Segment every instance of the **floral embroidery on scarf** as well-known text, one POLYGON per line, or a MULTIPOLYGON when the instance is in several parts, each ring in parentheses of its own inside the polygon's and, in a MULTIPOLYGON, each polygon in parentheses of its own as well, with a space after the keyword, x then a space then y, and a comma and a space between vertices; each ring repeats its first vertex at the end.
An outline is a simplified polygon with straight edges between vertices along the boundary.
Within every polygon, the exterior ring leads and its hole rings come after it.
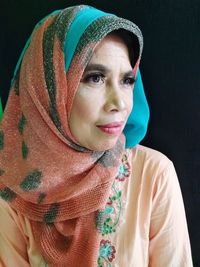
MULTIPOLYGON (((118 225, 119 227, 120 218, 122 211, 122 194, 121 185, 126 179, 130 174, 130 165, 128 162, 127 157, 125 154, 122 159, 122 162, 119 168, 119 172, 115 179, 111 189, 111 193, 107 202, 104 210, 98 212, 96 216, 96 222, 98 231, 99 230, 103 237, 107 236, 116 232, 118 225)), ((112 267, 112 262, 115 258, 116 250, 114 246, 111 241, 103 238, 100 242, 100 246, 98 258, 97 262, 99 267, 112 267)))

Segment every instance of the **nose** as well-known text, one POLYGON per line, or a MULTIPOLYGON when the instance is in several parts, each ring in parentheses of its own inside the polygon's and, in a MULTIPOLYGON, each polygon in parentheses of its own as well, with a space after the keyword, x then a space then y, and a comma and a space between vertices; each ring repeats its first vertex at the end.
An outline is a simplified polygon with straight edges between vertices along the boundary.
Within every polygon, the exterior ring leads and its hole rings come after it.
POLYGON ((123 111, 126 107, 126 103, 124 98, 123 93, 120 88, 119 85, 111 85, 113 86, 109 86, 106 91, 106 102, 105 100, 104 110, 107 112, 116 112, 123 111))

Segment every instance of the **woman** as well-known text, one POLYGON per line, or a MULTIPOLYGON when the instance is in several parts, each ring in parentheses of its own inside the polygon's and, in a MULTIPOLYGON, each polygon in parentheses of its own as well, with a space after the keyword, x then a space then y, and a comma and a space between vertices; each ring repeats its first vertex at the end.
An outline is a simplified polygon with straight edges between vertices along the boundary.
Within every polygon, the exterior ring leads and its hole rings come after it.
POLYGON ((138 68, 143 44, 141 32, 136 25, 129 21, 87 6, 76 6, 52 13, 37 25, 23 52, 16 69, 9 98, 0 129, 0 195, 2 199, 0 203, 0 258, 1 266, 11 267, 40 266, 52 266, 89 267, 98 266, 143 267, 148 266, 159 267, 192 267, 190 247, 182 198, 173 164, 162 153, 137 145, 145 135, 149 114, 138 68), (133 94, 134 81, 137 74, 137 79, 133 94))

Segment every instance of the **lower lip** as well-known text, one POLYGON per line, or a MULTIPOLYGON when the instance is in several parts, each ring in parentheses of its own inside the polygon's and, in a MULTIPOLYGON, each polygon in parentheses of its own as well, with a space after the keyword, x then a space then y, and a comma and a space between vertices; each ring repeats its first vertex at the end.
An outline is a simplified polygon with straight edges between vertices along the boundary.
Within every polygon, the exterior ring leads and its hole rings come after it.
POLYGON ((103 132, 110 135, 116 135, 116 136, 120 134, 121 134, 122 130, 122 126, 111 127, 107 127, 99 126, 97 127, 103 132))

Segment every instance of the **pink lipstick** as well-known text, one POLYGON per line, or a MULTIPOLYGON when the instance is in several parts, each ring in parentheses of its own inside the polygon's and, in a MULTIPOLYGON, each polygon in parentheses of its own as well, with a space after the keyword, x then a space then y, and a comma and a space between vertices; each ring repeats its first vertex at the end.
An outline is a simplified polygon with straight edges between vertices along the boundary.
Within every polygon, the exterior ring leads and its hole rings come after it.
POLYGON ((112 123, 111 123, 103 125, 97 125, 98 128, 105 133, 112 135, 119 135, 122 131, 123 126, 123 122, 114 122, 112 123))

